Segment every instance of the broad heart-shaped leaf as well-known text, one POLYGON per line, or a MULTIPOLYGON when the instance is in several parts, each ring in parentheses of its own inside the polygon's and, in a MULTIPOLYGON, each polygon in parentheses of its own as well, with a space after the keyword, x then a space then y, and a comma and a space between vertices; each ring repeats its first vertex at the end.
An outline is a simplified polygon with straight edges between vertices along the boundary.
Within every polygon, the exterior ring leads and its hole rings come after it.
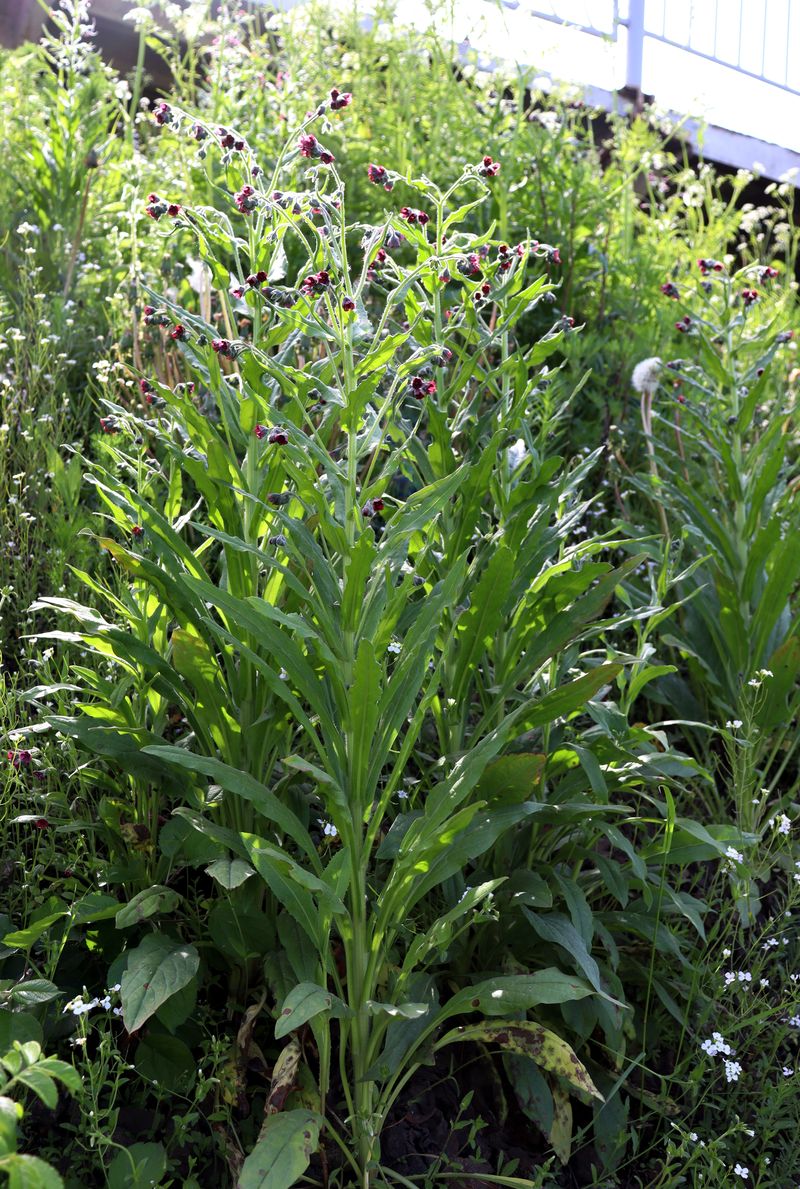
POLYGON ((64 1189, 64 1183, 58 1172, 43 1160, 31 1155, 12 1153, 4 1157, 0 1156, 0 1173, 8 1174, 7 1189, 64 1189))
POLYGON ((144 920, 173 910, 181 902, 181 896, 173 890, 160 885, 155 885, 140 892, 126 905, 117 911, 115 920, 117 928, 124 929, 139 923, 144 920))
POLYGON ((108 1170, 108 1189, 152 1189, 160 1184, 166 1171, 166 1151, 160 1143, 134 1143, 114 1157, 108 1170))
POLYGON ((554 1033, 532 1021, 504 1020, 496 1023, 484 1023, 457 1028, 445 1034, 435 1045, 436 1050, 448 1044, 476 1041, 488 1045, 496 1045, 505 1051, 530 1058, 541 1068, 561 1077, 577 1090, 603 1101, 602 1096, 594 1085, 587 1071, 570 1046, 554 1033))
POLYGON ((121 981, 121 997, 124 1023, 128 1032, 136 1031, 173 995, 187 985, 196 974, 199 966, 199 955, 195 947, 160 934, 155 934, 145 938, 140 945, 129 953, 127 967, 121 981))
POLYGON ((340 999, 317 984, 303 981, 291 990, 285 999, 275 1026, 275 1039, 282 1038, 322 1012, 328 1012, 340 1018, 351 1011, 340 999))
POLYGON ((244 883, 251 875, 255 874, 254 868, 248 863, 242 860, 226 858, 214 861, 206 869, 206 873, 210 875, 227 890, 232 890, 244 883))
POLYGON ((594 993, 591 987, 576 977, 567 975, 555 968, 547 968, 528 975, 499 976, 461 989, 443 1006, 438 1018, 442 1020, 465 1012, 478 1011, 487 1016, 504 1016, 542 1004, 559 1004, 584 998, 594 993))
POLYGON ((244 1162, 237 1184, 237 1189, 291 1189, 308 1166, 311 1156, 317 1147, 322 1119, 318 1114, 305 1110, 293 1110, 268 1116, 263 1124, 257 1145, 244 1162))

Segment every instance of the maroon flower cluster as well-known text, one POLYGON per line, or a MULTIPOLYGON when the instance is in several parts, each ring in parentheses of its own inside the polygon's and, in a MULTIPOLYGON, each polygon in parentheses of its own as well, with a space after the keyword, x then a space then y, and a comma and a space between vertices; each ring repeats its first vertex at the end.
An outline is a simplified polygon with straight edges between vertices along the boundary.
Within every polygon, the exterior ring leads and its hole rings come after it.
POLYGON ((438 389, 435 380, 431 379, 427 380, 418 375, 412 377, 410 384, 411 395, 420 401, 426 396, 434 395, 438 389))
POLYGON ((253 187, 246 183, 234 196, 234 202, 239 212, 246 215, 252 212, 256 207, 258 202, 253 187))
POLYGON ((352 94, 348 92, 341 92, 334 88, 330 92, 330 108, 335 111, 341 110, 349 106, 352 101, 352 94))
POLYGON ((483 274, 481 268, 480 259, 477 253, 472 253, 467 256, 461 257, 456 263, 456 268, 461 275, 476 280, 481 278, 483 274))
POLYGON ((387 191, 392 191, 394 184, 390 179, 387 171, 385 167, 369 163, 367 172, 369 180, 376 185, 381 185, 387 191))
POLYGON ((26 768, 30 767, 32 760, 31 751, 24 750, 11 750, 7 751, 7 758, 9 762, 15 769, 26 768))
POLYGON ((317 273, 308 275, 302 283, 301 288, 304 294, 308 296, 319 295, 323 293, 329 288, 331 283, 329 273, 323 269, 317 273))
POLYGON ((180 213, 181 209, 179 205, 175 203, 169 203, 154 193, 148 194, 147 203, 145 209, 147 215, 156 221, 158 221, 162 215, 167 214, 173 218, 177 217, 180 213))
POLYGON ((401 218, 405 220, 410 225, 418 224, 420 227, 424 227, 430 220, 429 215, 421 210, 404 206, 399 213, 401 218))
POLYGON ((213 351, 218 355, 228 358, 234 358, 234 350, 232 344, 228 339, 218 338, 212 340, 211 346, 213 351))
POLYGON ((754 289, 743 289, 741 292, 741 297, 746 308, 750 306, 759 299, 760 295, 758 291, 754 289))
POLYGON ((759 269, 758 276, 760 283, 764 283, 769 280, 776 279, 779 275, 778 270, 771 266, 766 266, 759 269))
POLYGON ((227 150, 233 150, 239 152, 243 151, 246 147, 246 142, 242 139, 237 137, 225 127, 218 127, 217 132, 221 147, 227 150))
POLYGON ((318 160, 321 164, 326 165, 331 164, 335 159, 334 155, 328 150, 323 148, 313 134, 308 133, 300 136, 298 146, 301 156, 314 160, 318 160))
POLYGON ((481 176, 486 177, 494 177, 499 173, 501 166, 499 162, 493 160, 489 155, 483 157, 482 162, 478 171, 481 176))
POLYGON ((168 125, 173 122, 173 114, 169 105, 166 102, 162 101, 155 105, 153 114, 156 124, 160 126, 168 125))
POLYGON ((376 253, 375 256, 368 266, 365 278, 369 281, 373 281, 377 273, 381 271, 387 259, 387 254, 384 248, 379 248, 376 253))
POLYGON ((158 313, 154 307, 148 305, 143 308, 143 317, 146 325, 166 326, 170 325, 170 320, 166 314, 158 313))
POLYGON ((111 435, 119 432, 119 426, 113 417, 100 417, 99 423, 103 433, 111 435))
POLYGON ((721 262, 708 258, 700 258, 696 261, 702 275, 705 276, 712 271, 719 272, 724 271, 724 266, 721 262))
POLYGON ((680 321, 675 322, 675 328, 681 333, 687 333, 692 324, 692 320, 689 315, 685 315, 680 321))
POLYGON ((660 291, 669 298, 676 299, 679 297, 679 288, 672 282, 666 282, 660 286, 660 291))

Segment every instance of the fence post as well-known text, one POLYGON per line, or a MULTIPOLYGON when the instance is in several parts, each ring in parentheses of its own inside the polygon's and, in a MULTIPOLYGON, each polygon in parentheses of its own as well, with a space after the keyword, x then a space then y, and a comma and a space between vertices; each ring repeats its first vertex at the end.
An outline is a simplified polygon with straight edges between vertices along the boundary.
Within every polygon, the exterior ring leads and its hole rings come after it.
POLYGON ((629 13, 627 25, 626 88, 640 95, 642 91, 642 73, 644 30, 644 14, 645 0, 629 0, 629 13))

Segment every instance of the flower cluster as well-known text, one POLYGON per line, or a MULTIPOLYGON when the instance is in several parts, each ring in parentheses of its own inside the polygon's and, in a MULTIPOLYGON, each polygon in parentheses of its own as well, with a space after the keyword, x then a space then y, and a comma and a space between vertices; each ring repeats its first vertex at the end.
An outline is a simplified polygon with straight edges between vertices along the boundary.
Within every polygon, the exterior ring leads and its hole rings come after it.
POLYGON ((499 173, 501 166, 499 162, 493 160, 491 156, 487 155, 483 157, 481 164, 478 169, 479 174, 484 177, 495 177, 499 173))
POLYGON ((145 210, 146 214, 157 222, 165 213, 174 219, 180 214, 181 208, 177 203, 170 203, 162 199, 155 193, 148 194, 145 210))
POLYGON ((412 207, 404 206, 400 209, 399 216, 412 226, 417 224, 423 228, 430 220, 429 215, 423 211, 412 207))
POLYGON ((369 180, 376 185, 381 185, 387 191, 392 191, 394 184, 390 179, 388 172, 383 166, 373 164, 369 164, 367 172, 369 180))
POLYGON ((760 295, 758 291, 754 289, 743 289, 740 295, 745 306, 747 308, 759 299, 760 295))
POLYGON ((317 160, 324 165, 332 164, 335 159, 334 155, 320 144, 317 139, 313 134, 307 133, 301 135, 298 142, 298 148, 301 156, 308 159, 317 160))
POLYGON ((323 269, 317 273, 308 275, 304 280, 301 285, 302 292, 307 296, 319 295, 325 292, 329 288, 331 283, 329 273, 323 269))
POLYGON ((720 272, 724 270, 724 266, 721 262, 708 258, 699 258, 697 261, 698 268, 703 276, 707 276, 710 271, 720 272))
POLYGON ((432 379, 427 380, 418 375, 414 375, 410 381, 411 395, 417 399, 422 400, 425 396, 434 395, 437 389, 436 381, 432 379))
POLYGON ((234 202, 239 212, 246 215, 251 213, 257 206, 258 200, 255 194, 254 188, 246 183, 234 196, 234 202))
POLYGON ((669 298, 677 300, 680 295, 678 286, 671 282, 666 282, 660 286, 660 291, 669 298))
POLYGON ((330 91, 330 106, 331 110, 337 111, 349 106, 352 101, 352 94, 349 92, 341 92, 335 88, 330 91))

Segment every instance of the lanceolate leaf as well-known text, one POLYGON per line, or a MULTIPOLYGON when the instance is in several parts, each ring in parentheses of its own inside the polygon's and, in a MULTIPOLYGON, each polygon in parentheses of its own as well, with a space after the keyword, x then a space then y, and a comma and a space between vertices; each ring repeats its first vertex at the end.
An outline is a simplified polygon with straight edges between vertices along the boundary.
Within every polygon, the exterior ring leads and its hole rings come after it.
POLYGON ((529 1021, 506 1020, 496 1023, 486 1023, 457 1028, 449 1032, 436 1043, 437 1049, 451 1043, 479 1042, 530 1058, 541 1068, 562 1078, 576 1089, 603 1101, 602 1096, 594 1085, 587 1071, 568 1044, 554 1033, 540 1025, 529 1021))

